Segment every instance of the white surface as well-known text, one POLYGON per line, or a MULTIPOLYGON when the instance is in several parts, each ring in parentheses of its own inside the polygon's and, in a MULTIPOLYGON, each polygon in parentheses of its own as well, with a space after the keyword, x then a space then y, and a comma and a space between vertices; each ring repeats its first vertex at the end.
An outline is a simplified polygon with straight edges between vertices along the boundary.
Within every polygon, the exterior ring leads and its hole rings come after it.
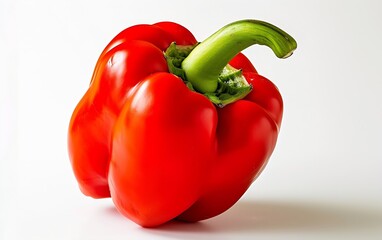
POLYGON ((44 1, 0 0, 0 117, 0 158, 0 239, 246 239, 382 239, 382 233, 382 108, 381 49, 382 35, 381 28, 380 1, 305 1, 301 0, 281 1, 194 1, 188 3, 180 1, 96 1, 88 0, 44 1), (278 144, 267 168, 239 202, 228 212, 213 219, 196 224, 170 223, 158 229, 142 229, 117 213, 110 200, 94 200, 81 195, 72 174, 66 150, 66 134, 71 112, 86 89, 99 53, 113 36, 129 25, 169 20, 178 22, 188 27, 200 41, 225 24, 243 18, 254 18, 274 23, 294 36, 298 42, 298 49, 292 57, 286 60, 278 60, 269 49, 256 46, 245 51, 261 73, 276 82, 285 100, 285 114, 278 144))

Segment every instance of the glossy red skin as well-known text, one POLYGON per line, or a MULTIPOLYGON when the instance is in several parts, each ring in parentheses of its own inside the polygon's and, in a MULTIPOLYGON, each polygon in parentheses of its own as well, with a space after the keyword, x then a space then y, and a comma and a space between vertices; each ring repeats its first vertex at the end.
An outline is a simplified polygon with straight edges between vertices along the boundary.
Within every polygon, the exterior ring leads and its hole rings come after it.
POLYGON ((175 23, 162 23, 172 30, 168 31, 154 25, 136 25, 128 28, 121 32, 110 42, 101 55, 95 68, 89 89, 77 105, 72 115, 68 133, 68 150, 73 169, 81 190, 86 195, 95 198, 111 197, 107 177, 110 158, 110 149, 112 129, 131 88, 150 74, 157 72, 168 72, 167 64, 164 60, 162 51, 166 49, 174 40, 186 45, 191 45, 196 43, 194 36, 186 29, 175 23), (180 28, 182 36, 172 37, 175 28, 180 28), (110 59, 119 60, 111 66, 110 59))
POLYGON ((114 202, 121 212, 142 226, 155 226, 173 219, 191 206, 205 191, 205 181, 210 173, 216 147, 216 135, 217 113, 212 103, 203 95, 190 91, 179 78, 169 73, 157 73, 142 81, 126 103, 118 119, 114 129, 113 143, 109 175, 110 188, 114 202))
POLYGON ((68 140, 69 153, 73 169, 81 190, 86 195, 96 198, 112 197, 117 208, 120 212, 140 225, 146 227, 157 226, 175 218, 187 221, 198 221, 218 215, 232 206, 245 192, 264 167, 275 146, 282 115, 283 108, 281 95, 272 82, 257 74, 256 70, 247 58, 242 54, 238 54, 230 63, 234 67, 241 69, 248 82, 255 88, 247 97, 223 108, 217 108, 203 95, 189 90, 181 79, 169 73, 163 52, 174 40, 180 45, 191 45, 196 43, 194 36, 186 29, 178 24, 169 22, 163 22, 152 25, 136 25, 123 31, 115 37, 105 49, 98 60, 89 89, 74 110, 69 127, 68 140))
POLYGON ((238 53, 230 62, 229 64, 233 67, 237 69, 241 69, 243 72, 247 73, 256 74, 257 72, 257 71, 248 58, 242 53, 238 53))
POLYGON ((253 72, 244 72, 247 81, 255 87, 245 99, 237 101, 222 108, 217 108, 218 116, 218 122, 216 135, 217 141, 217 155, 211 171, 206 182, 206 191, 193 206, 176 218, 192 222, 203 220, 213 217, 222 213, 236 203, 262 171, 272 153, 275 146, 281 122, 283 109, 283 104, 281 96, 275 85, 267 79, 253 72))

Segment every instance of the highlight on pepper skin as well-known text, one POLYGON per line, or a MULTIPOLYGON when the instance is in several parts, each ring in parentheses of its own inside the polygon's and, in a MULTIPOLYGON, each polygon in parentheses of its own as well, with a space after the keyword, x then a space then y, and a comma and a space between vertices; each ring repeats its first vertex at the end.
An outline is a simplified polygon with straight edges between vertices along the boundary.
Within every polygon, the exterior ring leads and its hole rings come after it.
POLYGON ((178 23, 168 22, 135 25, 127 28, 114 37, 101 54, 97 62, 88 89, 73 111, 68 130, 68 148, 71 165, 82 193, 93 198, 111 198, 119 212, 139 225, 145 227, 155 227, 174 219, 191 222, 196 222, 214 217, 224 212, 237 202, 263 170, 275 147, 282 120, 283 102, 280 92, 270 80, 259 74, 251 62, 241 51, 255 44, 269 46, 278 58, 286 58, 296 49, 297 43, 290 35, 272 24, 257 20, 242 20, 226 25, 203 41, 199 43, 190 31, 178 23))

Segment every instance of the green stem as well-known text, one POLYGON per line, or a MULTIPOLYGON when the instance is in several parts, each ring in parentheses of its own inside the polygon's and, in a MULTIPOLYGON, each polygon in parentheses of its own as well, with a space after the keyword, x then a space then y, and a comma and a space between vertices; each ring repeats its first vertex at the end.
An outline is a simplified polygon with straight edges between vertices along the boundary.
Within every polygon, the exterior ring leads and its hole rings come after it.
POLYGON ((197 45, 184 60, 181 65, 187 79, 198 92, 205 93, 211 93, 215 92, 218 86, 218 79, 223 69, 235 55, 253 44, 265 45, 271 48, 277 57, 284 58, 290 56, 297 46, 296 41, 284 31, 273 25, 262 21, 254 20, 242 20, 227 25, 219 30, 204 41, 197 45))

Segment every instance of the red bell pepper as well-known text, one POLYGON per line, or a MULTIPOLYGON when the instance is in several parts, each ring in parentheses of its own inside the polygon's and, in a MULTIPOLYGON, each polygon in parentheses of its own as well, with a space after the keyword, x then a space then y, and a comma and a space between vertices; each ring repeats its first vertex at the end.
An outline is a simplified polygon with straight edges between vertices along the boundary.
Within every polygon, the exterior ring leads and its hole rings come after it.
POLYGON ((254 20, 243 20, 227 25, 200 44, 187 29, 176 23, 162 22, 151 25, 138 25, 127 28, 116 36, 107 46, 97 62, 89 88, 75 109, 71 118, 68 135, 69 154, 73 170, 82 192, 94 198, 112 197, 116 207, 124 215, 143 227, 153 227, 174 219, 193 222, 213 217, 227 210, 242 196, 264 167, 275 146, 282 118, 283 106, 281 95, 273 83, 259 74, 247 58, 240 51, 254 44, 268 45, 280 59, 288 57, 297 46, 295 40, 282 30, 268 23, 254 20))

